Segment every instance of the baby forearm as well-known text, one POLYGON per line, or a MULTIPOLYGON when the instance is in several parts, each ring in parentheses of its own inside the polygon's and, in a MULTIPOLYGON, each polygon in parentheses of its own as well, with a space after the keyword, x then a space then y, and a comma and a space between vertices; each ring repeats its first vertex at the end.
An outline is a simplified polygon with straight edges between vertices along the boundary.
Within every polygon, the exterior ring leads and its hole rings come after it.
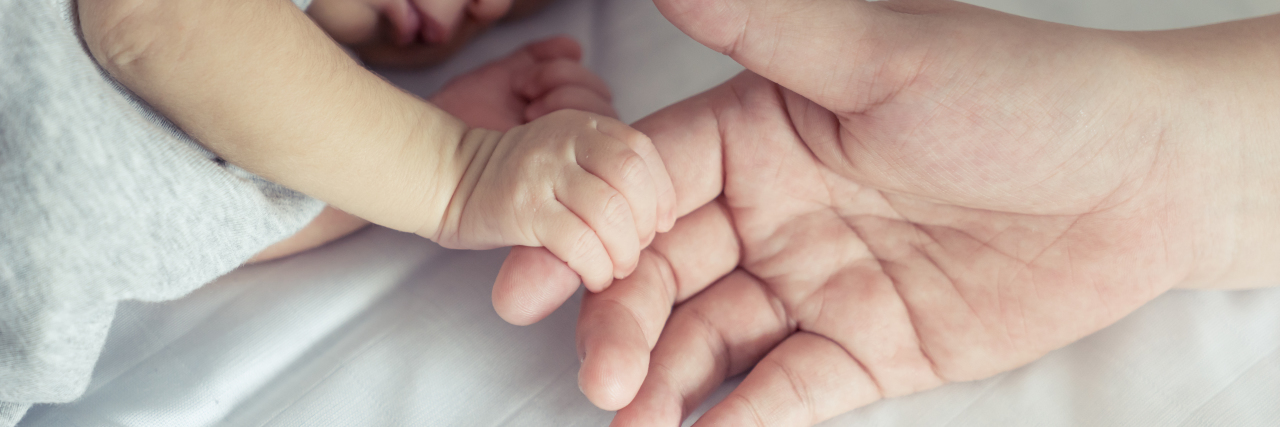
POLYGON ((99 62, 119 81, 219 156, 252 172, 325 201, 340 209, 385 226, 407 231, 430 231, 445 209, 476 144, 466 144, 467 125, 410 94, 401 91, 359 66, 287 0, 225 1, 175 0, 80 0, 79 13, 86 43, 99 62))

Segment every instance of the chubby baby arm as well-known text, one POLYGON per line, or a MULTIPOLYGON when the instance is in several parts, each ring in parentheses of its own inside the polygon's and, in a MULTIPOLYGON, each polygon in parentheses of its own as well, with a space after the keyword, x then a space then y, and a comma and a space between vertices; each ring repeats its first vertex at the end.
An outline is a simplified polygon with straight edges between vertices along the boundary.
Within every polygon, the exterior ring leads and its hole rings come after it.
POLYGON ((195 0, 81 0, 76 2, 83 35, 92 55, 116 79, 212 151, 228 161, 265 178, 315 197, 345 212, 394 229, 413 231, 438 221, 479 142, 464 123, 416 97, 394 87, 356 63, 289 0, 214 2, 195 0))
MULTIPOLYGON (((559 109, 575 109, 617 118, 611 104, 611 95, 606 83, 581 64, 581 48, 572 38, 556 37, 527 45, 507 56, 488 63, 455 78, 429 99, 432 104, 461 119, 469 126, 504 131, 559 109)), ((291 237, 269 247, 253 257, 249 263, 271 260, 302 252, 322 245, 358 230, 369 222, 329 206, 306 227, 291 237)))

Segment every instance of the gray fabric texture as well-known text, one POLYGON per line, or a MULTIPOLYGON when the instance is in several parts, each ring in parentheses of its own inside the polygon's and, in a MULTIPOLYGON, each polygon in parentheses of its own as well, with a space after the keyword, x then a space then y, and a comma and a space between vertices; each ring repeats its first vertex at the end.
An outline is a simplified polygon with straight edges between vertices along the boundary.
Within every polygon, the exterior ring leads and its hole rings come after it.
POLYGON ((304 227, 323 208, 323 203, 224 163, 109 78, 93 60, 79 39, 72 0, 0 0, 0 161, 0 426, 13 426, 32 403, 71 401, 84 392, 119 301, 128 299, 154 301, 178 298, 238 266, 258 251, 304 227))
POLYGON ((0 426, 13 426, 21 419, 30 407, 30 404, 20 403, 14 403, 0 402, 0 426))

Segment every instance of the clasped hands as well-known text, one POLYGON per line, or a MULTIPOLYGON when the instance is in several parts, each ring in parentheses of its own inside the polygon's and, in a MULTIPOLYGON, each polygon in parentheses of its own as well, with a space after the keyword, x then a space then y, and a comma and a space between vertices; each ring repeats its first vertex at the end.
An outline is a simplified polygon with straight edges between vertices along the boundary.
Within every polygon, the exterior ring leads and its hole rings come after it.
MULTIPOLYGON (((1276 253, 1263 242, 1274 235, 1274 196, 1265 147, 1277 122, 1275 101, 1248 94, 1262 84, 1274 90, 1280 83, 1264 77, 1275 56, 1260 57, 1232 38, 1278 27, 1258 20, 1172 32, 1120 33, 1077 28, 1020 18, 956 2, 921 0, 876 2, 819 0, 801 5, 763 0, 657 0, 663 14, 694 39, 737 60, 749 70, 719 86, 660 111, 633 125, 651 137, 672 178, 681 219, 643 251, 633 274, 584 299, 577 330, 581 387, 593 404, 618 411, 614 425, 675 426, 728 376, 749 372, 739 387, 700 420, 698 425, 808 426, 876 400, 989 376, 1020 366, 1111 324, 1172 287, 1251 286, 1276 272, 1257 266, 1255 253, 1276 253), (1250 108, 1232 109, 1223 99, 1249 103, 1250 108), (1237 46, 1232 53, 1213 46, 1237 46)), ((519 325, 537 321, 571 296, 580 277, 544 249, 514 248, 494 287, 494 305, 504 318, 519 325)))

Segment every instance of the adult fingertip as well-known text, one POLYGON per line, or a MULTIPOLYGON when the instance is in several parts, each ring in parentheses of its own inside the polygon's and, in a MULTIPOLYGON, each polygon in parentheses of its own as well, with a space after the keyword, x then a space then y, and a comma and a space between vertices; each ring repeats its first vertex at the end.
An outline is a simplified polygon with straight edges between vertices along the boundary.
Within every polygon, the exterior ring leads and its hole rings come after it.
POLYGON ((606 410, 616 410, 630 405, 639 392, 648 374, 651 348, 639 323, 630 316, 636 313, 617 304, 616 300, 601 300, 598 295, 588 295, 584 300, 577 330, 580 355, 582 362, 579 372, 578 383, 585 396, 596 406, 606 410))
POLYGON ((528 325, 536 322, 547 316, 572 296, 580 282, 578 275, 563 262, 543 248, 515 247, 511 251, 500 269, 492 291, 492 301, 496 312, 504 320, 515 325, 528 325))
POLYGON ((598 387, 595 387, 580 371, 579 378, 579 389, 588 399, 592 404, 603 410, 610 411, 615 411, 624 407, 631 401, 623 398, 616 392, 611 390, 605 391, 598 387))
POLYGON ((592 404, 604 410, 615 411, 625 407, 634 399, 644 379, 648 362, 648 351, 639 352, 601 346, 593 351, 588 351, 580 369, 578 379, 579 388, 592 404))

